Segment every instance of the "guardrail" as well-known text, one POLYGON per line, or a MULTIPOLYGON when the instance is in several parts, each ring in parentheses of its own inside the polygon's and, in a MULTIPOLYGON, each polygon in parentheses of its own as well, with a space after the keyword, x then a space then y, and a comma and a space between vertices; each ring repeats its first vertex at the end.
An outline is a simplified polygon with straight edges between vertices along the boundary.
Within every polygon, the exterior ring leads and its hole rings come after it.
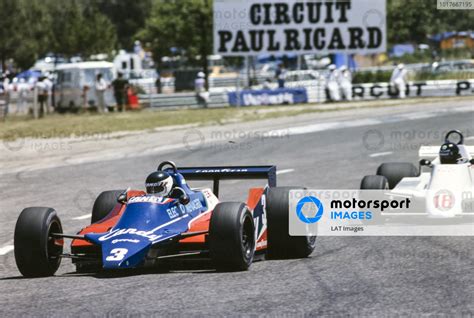
MULTIPOLYGON (((422 97, 453 96, 474 95, 474 79, 469 80, 449 80, 414 82, 408 82, 406 91, 407 97, 422 97)), ((175 94, 161 94, 139 95, 140 101, 143 106, 148 106, 155 109, 162 108, 191 107, 201 107, 198 103, 194 93, 179 93, 175 94)), ((397 92, 387 83, 368 83, 366 84, 357 84, 353 85, 353 99, 361 101, 366 100, 396 98, 397 92)), ((324 81, 304 81, 297 83, 288 83, 287 88, 305 88, 307 91, 309 103, 323 103, 327 101, 324 81)), ((236 90, 225 90, 210 92, 210 101, 208 107, 212 108, 225 107, 229 106, 228 97, 228 92, 236 90)), ((276 89, 276 84, 272 84, 270 89, 276 89)), ((262 89, 258 86, 253 89, 262 89)))
MULTIPOLYGON (((144 107, 148 107, 157 109, 162 108, 187 107, 196 108, 203 107, 198 104, 195 93, 176 93, 174 94, 159 94, 139 95, 140 102, 144 107)), ((210 93, 210 101, 208 104, 208 108, 214 108, 225 107, 229 105, 227 95, 226 93, 210 93)))

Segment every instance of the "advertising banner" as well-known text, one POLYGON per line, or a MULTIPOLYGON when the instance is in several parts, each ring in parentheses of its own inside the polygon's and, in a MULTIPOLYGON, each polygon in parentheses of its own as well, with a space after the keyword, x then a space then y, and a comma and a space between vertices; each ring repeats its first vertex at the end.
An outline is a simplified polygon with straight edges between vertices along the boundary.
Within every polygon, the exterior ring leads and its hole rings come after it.
POLYGON ((245 1, 237 0, 214 0, 214 53, 225 56, 254 56, 262 53, 269 54, 283 53, 316 54, 345 53, 372 54, 386 51, 386 0, 349 0, 345 1, 329 0, 288 0, 284 1, 250 0, 245 1))
POLYGON ((232 92, 228 93, 228 98, 230 106, 250 106, 273 105, 298 104, 308 103, 308 96, 306 88, 292 88, 294 89, 256 90, 245 90, 238 92, 232 92))

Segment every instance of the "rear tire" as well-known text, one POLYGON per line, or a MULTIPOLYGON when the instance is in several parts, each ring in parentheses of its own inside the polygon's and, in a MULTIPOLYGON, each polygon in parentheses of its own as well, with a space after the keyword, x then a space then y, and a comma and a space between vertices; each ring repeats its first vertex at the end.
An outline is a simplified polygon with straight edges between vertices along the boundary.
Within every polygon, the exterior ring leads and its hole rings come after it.
POLYGON ((14 238, 14 251, 16 263, 19 270, 23 276, 31 278, 36 277, 44 277, 53 276, 56 272, 61 262, 61 255, 63 251, 62 241, 50 237, 51 233, 55 233, 62 234, 62 226, 59 218, 55 210, 51 208, 37 207, 24 209, 20 215, 16 224, 14 238))
POLYGON ((210 223, 209 234, 209 249, 211 258, 217 269, 225 271, 244 271, 248 269, 253 261, 255 250, 255 230, 253 216, 244 203, 221 203, 217 205, 213 212, 210 223))
POLYGON ((377 171, 377 175, 386 177, 388 181, 389 185, 389 189, 394 189, 399 182, 404 178, 411 177, 417 177, 419 174, 419 169, 414 166, 413 164, 409 163, 385 163, 380 165, 377 171))
POLYGON ((368 175, 370 176, 366 176, 362 179, 360 189, 363 190, 388 190, 389 188, 389 183, 386 177, 378 175, 368 175))
POLYGON ((267 257, 271 259, 302 258, 306 258, 313 252, 316 244, 316 236, 297 237, 289 235, 289 191, 297 189, 288 187, 281 187, 277 188, 269 188, 266 198, 267 224, 268 228, 268 240, 267 257))
POLYGON ((117 198, 126 190, 115 190, 111 191, 106 191, 101 193, 97 198, 94 203, 93 207, 91 220, 91 224, 97 223, 106 217, 114 208, 118 203, 117 198))

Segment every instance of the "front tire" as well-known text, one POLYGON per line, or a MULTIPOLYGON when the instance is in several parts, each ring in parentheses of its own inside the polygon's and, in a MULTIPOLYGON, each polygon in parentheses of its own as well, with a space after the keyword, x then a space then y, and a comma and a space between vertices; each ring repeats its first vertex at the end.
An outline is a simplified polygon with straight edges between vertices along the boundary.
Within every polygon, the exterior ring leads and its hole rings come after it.
POLYGON ((117 199, 125 190, 113 190, 111 191, 106 191, 101 193, 97 198, 94 203, 93 207, 91 220, 91 224, 97 223, 106 217, 114 208, 118 203, 117 199))
MULTIPOLYGON (((366 176, 362 179, 360 189, 363 190, 389 190, 389 182, 386 177, 378 175, 370 175, 366 176)), ((373 214, 373 219, 367 220, 365 219, 361 220, 363 224, 368 225, 379 225, 387 223, 387 218, 383 216, 378 214, 373 214)), ((360 199, 371 200, 369 195, 366 199, 361 192, 360 199)))
POLYGON ((368 175, 370 176, 366 176, 362 179, 360 189, 363 190, 388 190, 389 188, 389 183, 386 177, 378 175, 368 175))
POLYGON ((63 250, 62 240, 58 240, 51 237, 52 233, 62 234, 62 226, 59 218, 55 210, 51 208, 33 207, 24 209, 20 215, 16 224, 14 238, 14 251, 16 263, 19 270, 23 276, 31 278, 36 277, 44 277, 53 276, 59 267, 63 250))
POLYGON ((316 243, 316 236, 309 236, 297 237, 289 235, 289 192, 296 188, 284 187, 277 188, 269 188, 266 198, 267 224, 268 228, 268 240, 267 257, 271 259, 302 258, 306 258, 314 251, 316 243))
POLYGON ((419 174, 419 169, 410 163, 385 163, 380 165, 377 171, 377 175, 386 177, 388 181, 389 185, 389 189, 394 189, 399 182, 404 178, 411 177, 417 177, 419 174))
POLYGON ((253 260, 255 251, 255 230, 253 216, 244 203, 221 203, 216 206, 213 212, 210 223, 209 234, 209 245, 210 257, 218 270, 229 271, 243 271, 248 270, 253 260))

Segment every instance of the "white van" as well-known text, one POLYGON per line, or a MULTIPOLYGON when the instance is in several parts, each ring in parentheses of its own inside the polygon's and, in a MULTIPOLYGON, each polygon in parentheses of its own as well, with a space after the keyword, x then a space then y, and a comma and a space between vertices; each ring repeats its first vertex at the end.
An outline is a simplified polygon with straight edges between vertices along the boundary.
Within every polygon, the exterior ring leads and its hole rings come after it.
MULTIPOLYGON (((77 111, 80 109, 88 109, 97 107, 97 99, 95 87, 96 76, 100 73, 109 85, 115 77, 114 64, 107 62, 82 62, 80 63, 74 63, 59 65, 57 68, 57 79, 55 89, 55 99, 56 109, 58 112, 77 111)), ((114 107, 115 101, 112 89, 107 89, 105 96, 105 102, 108 107, 114 107)))

